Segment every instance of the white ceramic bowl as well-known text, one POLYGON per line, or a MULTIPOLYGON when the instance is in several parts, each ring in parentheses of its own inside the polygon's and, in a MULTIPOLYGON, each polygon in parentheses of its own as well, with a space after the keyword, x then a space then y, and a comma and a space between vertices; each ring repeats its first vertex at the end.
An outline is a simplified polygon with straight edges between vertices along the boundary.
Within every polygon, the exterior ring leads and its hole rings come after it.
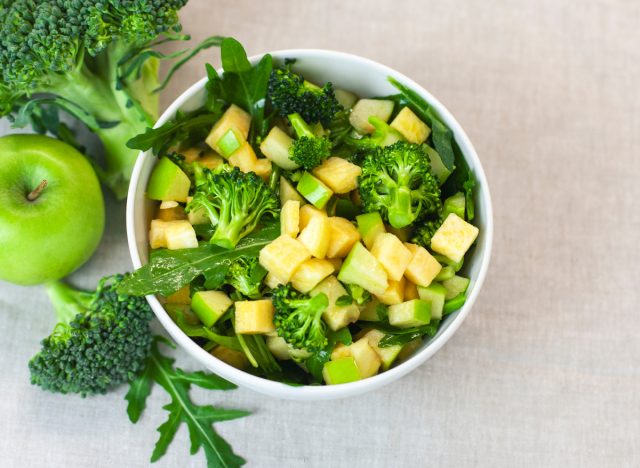
MULTIPOLYGON (((373 377, 352 383, 332 386, 307 386, 295 387, 261 378, 239 370, 215 358, 186 336, 171 319, 155 296, 147 296, 148 300, 158 319, 175 341, 206 368, 236 384, 275 397, 296 400, 325 400, 357 395, 379 388, 404 376, 433 356, 456 331, 472 308, 482 286, 489 264, 493 233, 492 206, 487 180, 476 152, 464 131, 447 109, 434 97, 422 87, 397 71, 370 60, 349 54, 323 50, 295 49, 273 52, 272 55, 277 62, 289 58, 297 58, 296 69, 312 81, 320 83, 330 81, 337 87, 353 91, 363 97, 390 95, 396 92, 386 79, 391 76, 423 96, 439 114, 452 131, 470 167, 477 179, 476 216, 474 222, 481 230, 474 253, 465 263, 464 271, 471 279, 467 301, 460 310, 446 317, 435 337, 424 342, 411 358, 396 367, 373 377)), ((136 269, 148 261, 148 228, 155 204, 145 198, 145 190, 156 159, 149 151, 139 155, 134 169, 128 194, 127 215, 127 234, 133 265, 136 269)), ((155 126, 161 125, 173 117, 178 109, 192 110, 200 106, 204 97, 205 78, 194 84, 172 103, 159 119, 155 126)), ((256 63, 262 56, 251 57, 252 63, 256 63)))

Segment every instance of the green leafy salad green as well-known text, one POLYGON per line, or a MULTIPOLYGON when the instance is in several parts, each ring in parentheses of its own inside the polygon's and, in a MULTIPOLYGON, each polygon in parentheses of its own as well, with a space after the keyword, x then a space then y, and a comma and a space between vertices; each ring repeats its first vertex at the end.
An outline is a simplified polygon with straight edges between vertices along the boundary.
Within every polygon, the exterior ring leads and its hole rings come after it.
POLYGON ((168 313, 187 335, 218 359, 252 374, 293 385, 340 384, 361 380, 385 371, 406 359, 424 340, 434 337, 445 318, 464 304, 470 281, 463 273, 464 257, 470 254, 480 230, 474 224, 474 178, 451 131, 435 111, 418 93, 392 78, 388 80, 397 93, 387 96, 360 96, 329 83, 316 83, 299 73, 294 58, 278 64, 268 53, 251 65, 241 44, 229 37, 221 41, 222 75, 207 65, 206 99, 200 109, 177 113, 174 118, 129 140, 129 148, 152 151, 158 159, 147 186, 147 197, 159 203, 149 226, 150 262, 120 282, 116 289, 127 296, 160 295, 168 313))

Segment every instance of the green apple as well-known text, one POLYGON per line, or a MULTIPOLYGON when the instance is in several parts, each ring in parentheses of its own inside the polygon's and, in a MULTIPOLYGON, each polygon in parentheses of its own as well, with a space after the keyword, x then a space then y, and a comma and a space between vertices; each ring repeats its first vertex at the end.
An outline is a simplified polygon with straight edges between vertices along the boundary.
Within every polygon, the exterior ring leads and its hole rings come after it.
POLYGON ((378 212, 372 212, 356 216, 357 225, 365 246, 369 249, 372 247, 378 235, 386 232, 386 230, 382 218, 378 212))
POLYGON ((65 143, 42 135, 10 135, 0 138, 0 244, 0 279, 23 285, 31 285, 59 279, 69 274, 85 262, 92 254, 100 242, 105 222, 104 202, 99 182, 91 165, 83 155, 65 143))
POLYGON ((347 383, 361 380, 361 376, 355 360, 353 356, 345 357, 330 361, 324 364, 323 371, 323 377, 326 384, 331 385, 347 383))
POLYGON ((163 157, 154 168, 147 187, 147 195, 149 199, 164 201, 171 201, 186 202, 190 186, 190 181, 187 175, 174 163, 169 158, 163 157))
POLYGON ((333 194, 333 191, 317 178, 307 172, 304 172, 297 185, 297 191, 301 194, 312 204, 319 209, 323 209, 333 194))

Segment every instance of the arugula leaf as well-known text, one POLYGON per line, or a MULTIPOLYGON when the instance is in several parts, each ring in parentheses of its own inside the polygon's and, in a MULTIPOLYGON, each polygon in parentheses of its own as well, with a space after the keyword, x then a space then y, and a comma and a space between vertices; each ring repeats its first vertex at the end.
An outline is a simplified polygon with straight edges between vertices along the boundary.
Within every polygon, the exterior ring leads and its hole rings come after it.
POLYGON ((246 463, 243 458, 234 453, 230 445, 213 429, 213 423, 245 417, 251 413, 243 410, 225 409, 209 406, 198 406, 189 399, 189 391, 192 384, 211 390, 229 390, 237 387, 216 375, 199 372, 188 373, 173 366, 174 360, 160 353, 157 339, 153 344, 145 371, 132 382, 130 390, 125 397, 128 402, 127 411, 132 422, 137 423, 153 383, 159 384, 169 395, 172 401, 163 408, 169 412, 167 420, 158 427, 159 436, 151 457, 151 462, 155 462, 165 454, 179 427, 184 422, 188 427, 191 444, 190 454, 196 454, 201 447, 204 449, 208 468, 228 468, 239 467, 246 463))
POLYGON ((238 334, 237 336, 243 352, 244 352, 252 366, 257 368, 264 372, 268 376, 273 374, 277 374, 281 372, 281 368, 277 361, 267 347, 263 336, 259 335, 246 335, 238 334))
POLYGON ((237 337, 233 336, 222 335, 211 329, 203 325, 197 325, 189 324, 186 320, 183 313, 179 310, 171 310, 167 308, 167 311, 171 317, 181 330, 188 336, 193 338, 198 337, 206 339, 217 344, 236 351, 243 351, 237 337))
POLYGON ((118 293, 139 296, 159 293, 166 296, 171 294, 190 282, 199 275, 205 275, 230 262, 240 257, 256 257, 262 248, 279 236, 280 232, 279 222, 272 222, 256 230, 238 243, 235 249, 231 250, 207 243, 191 249, 168 250, 164 249, 153 252, 150 262, 134 272, 119 284, 118 293))
POLYGON ((377 345, 382 348, 397 345, 403 345, 419 337, 426 336, 429 338, 434 337, 439 328, 440 320, 432 320, 429 324, 422 326, 401 329, 384 323, 377 324, 375 328, 385 333, 385 335, 377 345))
POLYGON ((336 299, 335 304, 336 306, 340 306, 340 307, 344 306, 348 306, 352 304, 354 300, 353 299, 350 295, 346 294, 341 296, 336 299))
POLYGON ((472 221, 475 215, 475 211, 474 200, 475 200, 474 189, 476 185, 476 180, 474 175, 471 171, 456 141, 454 141, 454 148, 456 170, 451 174, 441 188, 443 197, 449 196, 462 191, 465 195, 465 208, 467 220, 472 221))

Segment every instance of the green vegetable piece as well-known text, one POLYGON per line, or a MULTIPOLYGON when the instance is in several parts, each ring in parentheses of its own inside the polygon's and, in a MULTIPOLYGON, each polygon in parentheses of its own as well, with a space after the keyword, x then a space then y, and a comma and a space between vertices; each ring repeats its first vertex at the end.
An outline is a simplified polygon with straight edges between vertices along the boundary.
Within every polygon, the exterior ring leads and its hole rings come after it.
POLYGON ((466 301, 466 296, 463 292, 451 299, 446 301, 443 308, 443 315, 447 315, 459 309, 463 306, 466 301))
POLYGON ((374 298, 368 302, 360 307, 360 314, 358 320, 370 322, 380 322, 380 317, 378 313, 378 307, 380 304, 377 299, 374 298))
POLYGON ((189 177, 174 163, 165 156, 155 166, 150 178, 147 188, 147 197, 154 200, 186 202, 189 193, 190 183, 189 177))
POLYGON ((440 282, 453 278, 455 275, 455 270, 454 266, 450 265, 445 265, 436 276, 433 281, 440 282))
POLYGON ((418 292, 420 299, 427 301, 431 304, 431 318, 439 320, 442 318, 443 312, 443 308, 447 291, 444 286, 436 283, 433 283, 427 287, 422 286, 418 286, 418 292))
POLYGON ((394 326, 402 328, 406 328, 417 327, 428 324, 431 320, 431 303, 421 299, 416 299, 388 307, 388 313, 389 323, 394 326))
MULTIPOLYGON (((444 266, 451 266, 456 273, 461 269, 464 264, 464 258, 457 262, 443 255, 435 253, 432 253, 433 256, 438 262, 444 266)), ((447 276, 450 273, 446 273, 447 276)))
POLYGON ((192 296, 191 308, 205 326, 209 327, 213 326, 216 322, 233 303, 229 297, 224 292, 218 291, 198 291, 192 296))
POLYGON ((317 136, 313 129, 306 123, 297 112, 288 116, 291 125, 296 133, 297 137, 289 149, 290 155, 290 159, 300 166, 308 170, 312 169, 320 164, 331 155, 331 143, 329 139, 323 136, 317 136))
POLYGON ((218 140, 217 144, 220 150, 223 157, 227 158, 233 154, 237 150, 241 147, 241 143, 236 135, 232 129, 230 129, 218 140))
POLYGON ((335 360, 330 361, 324 364, 322 373, 324 381, 329 385, 342 384, 362 380, 357 366, 355 360, 352 356, 348 356, 335 360))
POLYGON ((368 249, 371 249, 378 235, 387 231, 386 230, 382 218, 378 212, 372 212, 356 216, 356 222, 363 241, 365 245, 368 249))
POLYGON ((305 171, 297 185, 297 191, 302 195, 312 204, 319 209, 324 208, 333 194, 332 190, 317 178, 305 171))
POLYGON ((354 220, 361 210, 358 206, 353 203, 350 199, 344 198, 337 198, 335 206, 335 216, 342 217, 350 220, 354 220))
POLYGON ((460 294, 465 293, 470 283, 470 279, 455 275, 453 277, 443 281, 442 284, 445 288, 447 292, 445 299, 449 300, 452 299, 460 294))
POLYGON ((441 187, 450 175, 451 175, 451 171, 444 165, 439 155, 436 150, 427 145, 423 145, 431 166, 431 172, 438 180, 441 187))
POLYGON ((355 284, 374 294, 384 294, 388 286, 387 275, 382 267, 376 259, 361 243, 357 242, 352 249, 344 261, 339 273, 338 278, 342 283, 355 284))
POLYGON ((442 218, 445 220, 450 213, 454 213, 462 219, 465 220, 465 209, 466 203, 465 194, 462 192, 457 192, 457 193, 449 197, 444 201, 442 218))

